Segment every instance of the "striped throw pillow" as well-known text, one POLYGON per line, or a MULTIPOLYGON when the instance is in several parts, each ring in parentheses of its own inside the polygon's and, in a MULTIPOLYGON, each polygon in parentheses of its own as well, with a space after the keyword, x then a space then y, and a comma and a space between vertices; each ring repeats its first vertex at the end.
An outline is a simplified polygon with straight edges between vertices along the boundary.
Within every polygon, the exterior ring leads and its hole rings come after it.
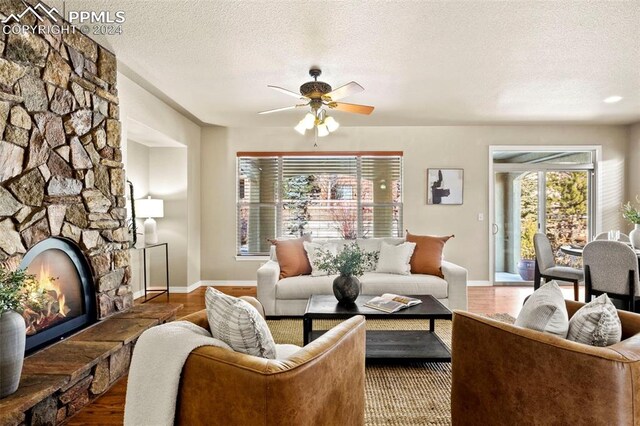
POLYGON ((269 359, 276 359, 276 345, 266 322, 255 308, 245 301, 225 294, 210 287, 205 294, 205 304, 212 337, 221 340, 230 346, 234 351, 269 359))
POLYGON ((551 281, 538 289, 527 299, 520 312, 514 325, 556 335, 566 339, 568 328, 568 314, 562 292, 558 285, 555 281, 551 281))
POLYGON ((573 316, 569 322, 569 329, 567 339, 573 341, 594 346, 603 347, 612 345, 621 341, 622 328, 621 323, 614 305, 606 294, 603 294, 592 301, 580 308, 573 316))

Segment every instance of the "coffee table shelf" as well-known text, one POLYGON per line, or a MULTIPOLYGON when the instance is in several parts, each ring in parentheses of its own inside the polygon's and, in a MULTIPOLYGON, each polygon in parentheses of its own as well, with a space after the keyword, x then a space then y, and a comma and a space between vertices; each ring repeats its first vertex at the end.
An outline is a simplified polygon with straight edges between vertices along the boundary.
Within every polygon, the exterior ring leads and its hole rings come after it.
POLYGON ((326 330, 313 330, 313 319, 346 319, 356 315, 363 315, 368 319, 423 319, 429 321, 429 330, 366 330, 366 360, 420 361, 425 362, 451 362, 451 352, 435 332, 435 319, 452 320, 452 312, 431 295, 411 296, 421 299, 423 303, 392 314, 387 313, 362 306, 369 300, 375 296, 360 296, 356 301, 355 306, 345 307, 337 304, 336 299, 332 296, 312 295, 309 300, 303 319, 305 345, 324 334, 326 330))

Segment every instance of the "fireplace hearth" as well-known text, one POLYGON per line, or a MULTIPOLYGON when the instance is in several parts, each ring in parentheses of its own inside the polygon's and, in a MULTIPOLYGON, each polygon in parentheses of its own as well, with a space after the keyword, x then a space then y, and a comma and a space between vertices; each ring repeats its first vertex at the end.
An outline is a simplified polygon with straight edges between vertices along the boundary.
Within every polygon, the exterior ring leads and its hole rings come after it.
POLYGON ((83 254, 73 241, 54 237, 37 243, 26 253, 20 266, 36 277, 37 287, 30 289, 28 299, 24 306, 23 315, 27 328, 26 351, 31 352, 63 338, 95 322, 97 317, 96 312, 92 273, 83 254))

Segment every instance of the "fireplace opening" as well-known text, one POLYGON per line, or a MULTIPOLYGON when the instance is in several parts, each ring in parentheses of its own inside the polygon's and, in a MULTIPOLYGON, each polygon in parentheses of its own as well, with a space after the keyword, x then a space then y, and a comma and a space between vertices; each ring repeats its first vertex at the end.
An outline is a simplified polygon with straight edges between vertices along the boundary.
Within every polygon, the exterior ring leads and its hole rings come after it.
POLYGON ((55 341, 62 339, 76 331, 96 321, 95 298, 91 272, 86 260, 74 242, 60 238, 50 238, 35 245, 27 252, 20 266, 36 277, 36 286, 30 290, 27 300, 22 308, 27 330, 26 351, 31 352, 55 341))

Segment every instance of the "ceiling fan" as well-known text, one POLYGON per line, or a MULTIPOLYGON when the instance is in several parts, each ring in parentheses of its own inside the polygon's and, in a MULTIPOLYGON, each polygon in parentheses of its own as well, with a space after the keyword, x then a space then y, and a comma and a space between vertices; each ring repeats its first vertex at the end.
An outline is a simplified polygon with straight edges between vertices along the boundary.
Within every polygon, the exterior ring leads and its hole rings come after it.
POLYGON ((321 70, 317 68, 311 68, 309 74, 315 80, 304 83, 300 87, 300 94, 277 86, 267 85, 270 88, 298 99, 303 102, 292 106, 263 111, 258 114, 266 114, 309 106, 312 110, 295 126, 295 130, 304 135, 306 130, 316 128, 317 136, 323 137, 336 130, 339 126, 338 122, 326 113, 326 109, 368 115, 374 110, 373 106, 345 103, 336 101, 364 90, 362 86, 353 81, 333 90, 329 84, 316 80, 321 74, 321 70))

